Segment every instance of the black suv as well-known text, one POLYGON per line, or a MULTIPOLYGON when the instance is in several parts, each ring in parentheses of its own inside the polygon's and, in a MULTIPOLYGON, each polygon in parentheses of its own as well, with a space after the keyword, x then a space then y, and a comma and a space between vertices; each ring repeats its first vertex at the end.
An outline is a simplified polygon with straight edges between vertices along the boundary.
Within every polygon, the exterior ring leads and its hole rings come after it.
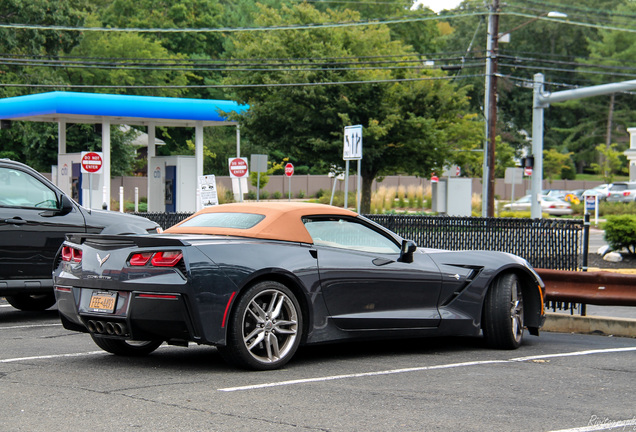
POLYGON ((53 260, 66 234, 71 232, 116 234, 141 233, 157 233, 159 228, 156 223, 144 218, 117 212, 90 210, 83 207, 75 202, 45 177, 27 165, 7 159, 0 159, 0 294, 15 308, 27 311, 34 311, 47 309, 55 303, 52 278, 53 260))

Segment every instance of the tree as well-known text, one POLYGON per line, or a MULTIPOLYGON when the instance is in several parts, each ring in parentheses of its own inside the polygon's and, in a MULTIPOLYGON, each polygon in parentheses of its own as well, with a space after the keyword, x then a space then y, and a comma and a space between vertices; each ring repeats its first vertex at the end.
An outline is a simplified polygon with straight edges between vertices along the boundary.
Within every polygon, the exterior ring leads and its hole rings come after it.
POLYGON ((558 177, 560 178, 562 171, 570 168, 569 161, 570 161, 571 153, 563 154, 554 149, 551 149, 543 151, 543 176, 548 179, 550 184, 554 178, 558 177))
MULTIPOLYGON (((159 42, 136 33, 87 32, 77 46, 71 51, 70 55, 92 59, 103 58, 130 66, 137 65, 146 58, 147 62, 133 68, 119 67, 112 67, 108 64, 101 67, 67 68, 68 80, 75 84, 113 86, 106 91, 110 93, 124 93, 145 94, 159 96, 180 96, 184 89, 166 87, 161 89, 136 89, 132 91, 117 86, 133 85, 138 86, 148 85, 159 86, 181 86, 186 85, 189 72, 181 70, 172 70, 154 67, 155 59, 171 59, 178 60, 184 57, 180 55, 170 54, 159 42)), ((92 17, 87 20, 87 26, 100 26, 100 23, 92 17)))
POLYGON ((616 150, 618 144, 612 144, 608 146, 600 144, 595 148, 599 155, 600 163, 593 163, 592 166, 596 173, 602 175, 604 183, 613 183, 614 174, 620 169, 622 163, 620 159, 621 153, 616 150))
MULTIPOLYGON (((363 124, 362 211, 369 211, 372 181, 376 176, 399 172, 429 176, 432 171, 439 171, 450 158, 454 149, 480 147, 480 134, 473 135, 477 121, 467 111, 466 89, 449 82, 441 72, 424 69, 368 67, 363 60, 376 56, 389 57, 398 61, 397 66, 412 66, 399 61, 410 58, 413 50, 401 42, 392 40, 390 31, 385 26, 372 26, 269 32, 261 34, 247 32, 233 35, 231 57, 236 58, 258 58, 281 64, 280 68, 229 76, 226 83, 284 84, 234 91, 237 101, 250 104, 250 110, 240 117, 242 136, 270 149, 286 150, 288 157, 310 164, 317 160, 342 166, 343 128, 348 125, 363 124), (340 85, 326 84, 338 82, 349 83, 340 85), (312 59, 306 59, 308 51, 312 59)), ((279 11, 262 7, 259 25, 279 25, 286 16, 286 24, 337 22, 359 20, 359 14, 349 11, 322 13, 305 3, 279 11)))
MULTIPOLYGON (((108 26, 123 28, 218 28, 223 26, 221 19, 223 15, 223 8, 219 0, 112 0, 106 8, 100 10, 98 14, 99 20, 108 26)), ((153 39, 158 42, 171 53, 188 57, 194 55, 204 55, 209 58, 213 58, 221 52, 224 36, 217 32, 168 32, 154 34, 153 39)))

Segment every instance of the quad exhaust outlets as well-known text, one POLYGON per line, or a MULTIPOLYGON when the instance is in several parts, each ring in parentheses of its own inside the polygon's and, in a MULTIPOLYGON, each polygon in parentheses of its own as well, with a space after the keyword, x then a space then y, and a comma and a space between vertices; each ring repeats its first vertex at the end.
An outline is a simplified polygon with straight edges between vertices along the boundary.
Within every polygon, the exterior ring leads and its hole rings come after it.
POLYGON ((96 320, 89 320, 86 322, 86 326, 90 333, 104 334, 116 336, 126 336, 128 332, 127 326, 123 323, 117 322, 104 321, 96 320))

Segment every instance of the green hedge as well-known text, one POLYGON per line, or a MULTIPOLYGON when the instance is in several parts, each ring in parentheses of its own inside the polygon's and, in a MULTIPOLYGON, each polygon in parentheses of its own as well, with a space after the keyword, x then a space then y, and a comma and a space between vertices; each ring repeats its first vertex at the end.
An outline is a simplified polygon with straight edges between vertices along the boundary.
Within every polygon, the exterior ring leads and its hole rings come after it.
POLYGON ((636 215, 626 215, 608 216, 607 221, 604 226, 605 234, 605 239, 613 250, 619 251, 625 248, 632 254, 636 253, 636 215))

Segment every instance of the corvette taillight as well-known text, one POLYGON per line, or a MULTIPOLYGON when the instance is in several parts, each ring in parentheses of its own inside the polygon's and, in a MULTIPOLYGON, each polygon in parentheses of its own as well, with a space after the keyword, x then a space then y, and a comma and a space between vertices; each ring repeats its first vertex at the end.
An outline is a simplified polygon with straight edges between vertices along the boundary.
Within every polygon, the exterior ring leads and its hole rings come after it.
POLYGON ((180 261, 182 257, 182 253, 179 251, 169 251, 165 252, 159 252, 155 253, 150 263, 154 266, 161 266, 172 267, 176 265, 180 261))
POLYGON ((151 258, 153 254, 151 253, 137 253, 133 255, 132 256, 129 262, 131 266, 143 266, 147 264, 151 258))
POLYGON ((154 252, 137 253, 133 254, 129 260, 129 264, 132 266, 145 266, 149 261, 152 266, 169 267, 175 267, 183 257, 182 251, 161 251, 153 253, 154 252))
POLYGON ((63 246, 61 254, 62 260, 68 262, 73 261, 79 263, 82 261, 82 250, 68 246, 63 246))

